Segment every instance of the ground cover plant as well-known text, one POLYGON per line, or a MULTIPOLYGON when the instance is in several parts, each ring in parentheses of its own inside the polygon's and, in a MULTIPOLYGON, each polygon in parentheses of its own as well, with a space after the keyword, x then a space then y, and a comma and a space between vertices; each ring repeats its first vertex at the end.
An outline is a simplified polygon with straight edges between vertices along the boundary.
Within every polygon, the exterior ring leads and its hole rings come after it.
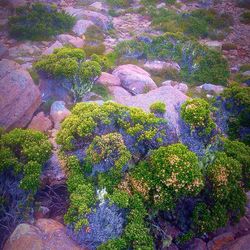
POLYGON ((4 133, 0 135, 0 159, 1 157, 0 166, 0 242, 2 244, 18 224, 30 219, 33 215, 34 209, 34 195, 39 187, 40 183, 40 176, 43 166, 48 159, 51 153, 51 145, 46 136, 39 132, 29 130, 15 129, 8 133, 4 133), (8 230, 6 229, 6 225, 8 225, 8 230))
POLYGON ((9 18, 9 31, 11 36, 19 40, 46 40, 51 37, 51 36, 70 31, 73 26, 75 22, 75 18, 63 12, 57 11, 55 6, 49 5, 43 5, 39 3, 36 3, 30 6, 19 7, 16 11, 16 15, 9 18))
MULTIPOLYGON (((167 132, 168 127, 165 119, 155 117, 153 113, 145 113, 137 108, 131 108, 111 102, 107 102, 100 106, 94 103, 79 103, 73 108, 72 113, 63 123, 56 140, 61 146, 61 157, 65 160, 69 177, 67 183, 70 196, 70 205, 64 219, 68 226, 68 234, 81 245, 87 246, 91 249, 154 249, 156 243, 152 227, 156 219, 163 212, 169 214, 169 221, 179 227, 181 231, 180 237, 173 239, 176 244, 180 245, 192 237, 204 235, 226 225, 228 221, 239 219, 243 215, 246 199, 242 183, 247 187, 249 182, 246 150, 239 155, 234 155, 233 145, 237 145, 239 151, 245 147, 241 144, 228 140, 220 140, 221 146, 217 148, 218 152, 210 152, 210 155, 199 158, 182 143, 170 144, 167 132), (191 209, 188 216, 182 217, 187 213, 186 209, 191 209)), ((199 98, 194 100, 202 114, 202 127, 210 126, 210 106, 205 102, 201 104, 199 98)), ((160 233, 162 242, 167 239, 160 233)))
POLYGON ((166 33, 163 35, 151 37, 149 36, 140 37, 135 40, 128 41, 118 44, 116 52, 119 57, 142 59, 174 60, 181 66, 181 75, 183 80, 190 83, 199 84, 209 82, 209 83, 226 85, 229 74, 228 63, 219 52, 213 50, 201 45, 194 40, 187 37, 181 34, 166 33))

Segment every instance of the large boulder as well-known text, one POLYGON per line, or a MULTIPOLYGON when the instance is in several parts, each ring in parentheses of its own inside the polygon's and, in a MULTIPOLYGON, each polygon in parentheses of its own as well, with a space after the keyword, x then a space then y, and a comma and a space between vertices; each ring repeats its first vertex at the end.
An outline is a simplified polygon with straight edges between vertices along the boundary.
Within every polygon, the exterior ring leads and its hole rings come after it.
POLYGON ((58 222, 51 219, 38 219, 34 225, 25 224, 25 223, 18 225, 15 230, 7 241, 3 249, 6 250, 46 250, 44 249, 53 250, 83 250, 87 248, 77 246, 66 234, 65 226, 58 222))
POLYGON ((106 16, 100 13, 93 11, 83 9, 79 8, 78 8, 69 7, 65 8, 66 13, 70 14, 70 15, 74 16, 79 20, 83 19, 92 21, 94 24, 102 28, 102 29, 107 30, 110 26, 110 19, 106 16))
MULTIPOLYGON (((170 129, 170 133, 174 134, 174 136, 179 136, 181 132, 180 115, 180 107, 182 103, 186 101, 188 97, 180 91, 170 86, 164 86, 153 90, 147 93, 134 96, 126 96, 120 97, 120 94, 118 97, 114 96, 115 101, 128 106, 132 106, 142 108, 145 112, 150 112, 150 108, 151 104, 156 103, 154 102, 160 101, 166 104, 167 111, 164 115, 164 117, 168 122, 170 129)), ((115 87, 118 88, 120 87, 115 87)))
POLYGON ((187 93, 189 88, 188 88, 187 84, 178 82, 177 81, 167 80, 168 81, 164 81, 164 82, 160 84, 163 86, 171 86, 179 90, 184 93, 187 93))
POLYGON ((150 74, 141 68, 135 65, 129 64, 125 65, 118 66, 113 72, 112 75, 113 75, 119 78, 123 87, 131 93, 136 95, 138 94, 142 94, 146 92, 157 88, 157 86, 153 80, 151 79, 150 74))
POLYGON ((227 250, 249 250, 250 236, 250 234, 243 236, 234 241, 230 244, 229 244, 225 247, 222 249, 227 250))
POLYGON ((82 20, 78 20, 74 26, 73 28, 73 32, 79 36, 81 36, 86 32, 88 28, 94 25, 94 23, 92 21, 88 20, 84 20, 80 19, 82 20))
POLYGON ((208 93, 213 94, 219 95, 220 94, 224 91, 224 87, 220 85, 217 85, 206 83, 200 86, 196 87, 196 89, 198 92, 202 92, 203 91, 208 93))
POLYGON ((0 121, 0 126, 8 130, 17 127, 24 127, 28 124, 32 117, 34 113, 41 104, 41 99, 40 92, 38 88, 34 83, 29 73, 25 70, 18 64, 10 60, 4 59, 0 61, 0 114, 1 112, 0 121))
POLYGON ((234 235, 232 233, 228 232, 229 233, 225 233, 218 236, 213 239, 214 240, 209 241, 207 245, 208 249, 209 250, 220 250, 224 247, 229 243, 233 241, 234 239, 234 235))

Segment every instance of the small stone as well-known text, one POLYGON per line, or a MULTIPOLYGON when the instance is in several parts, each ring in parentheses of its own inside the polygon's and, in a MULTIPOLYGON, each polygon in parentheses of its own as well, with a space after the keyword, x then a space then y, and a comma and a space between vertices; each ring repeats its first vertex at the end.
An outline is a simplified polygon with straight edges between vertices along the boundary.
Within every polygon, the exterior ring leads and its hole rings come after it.
POLYGON ((45 116, 44 112, 41 112, 34 116, 31 122, 28 127, 30 129, 37 130, 42 132, 46 132, 51 129, 52 129, 53 125, 51 121, 48 117, 45 116))
POLYGON ((53 43, 49 48, 45 49, 43 53, 41 54, 46 55, 52 54, 54 50, 58 48, 62 48, 63 46, 63 44, 58 41, 57 41, 53 43))
POLYGON ((65 102, 61 101, 55 101, 52 105, 51 107, 50 114, 51 117, 53 122, 54 122, 54 128, 59 129, 60 127, 60 123, 67 117, 72 113, 65 107, 65 102))

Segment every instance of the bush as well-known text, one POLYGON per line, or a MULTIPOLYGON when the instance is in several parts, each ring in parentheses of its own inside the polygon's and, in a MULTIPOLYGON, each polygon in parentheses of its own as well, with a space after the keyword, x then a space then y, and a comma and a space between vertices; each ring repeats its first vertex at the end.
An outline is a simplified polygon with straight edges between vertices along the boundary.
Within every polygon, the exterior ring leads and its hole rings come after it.
POLYGON ((132 179, 131 183, 135 190, 141 194, 144 199, 150 201, 150 207, 153 207, 157 210, 169 210, 174 208, 178 199, 185 197, 197 195, 203 187, 203 179, 201 171, 198 164, 198 159, 195 154, 187 149, 187 147, 181 144, 174 144, 167 147, 161 147, 158 149, 153 151, 149 159, 148 163, 140 163, 133 171, 131 175, 132 179))
POLYGON ((100 57, 96 55, 93 55, 92 60, 86 61, 86 56, 84 50, 80 49, 63 47, 65 48, 55 49, 52 55, 45 56, 39 61, 35 65, 36 70, 47 73, 47 74, 62 80, 62 85, 72 93, 75 101, 80 99, 86 93, 91 90, 92 86, 95 81, 100 75, 102 70, 106 69, 110 66, 108 59, 105 57, 100 57), (64 83, 66 79, 69 81, 68 84, 64 83))
POLYGON ((167 33, 161 36, 149 37, 151 36, 140 37, 135 40, 128 41, 120 43, 116 48, 116 52, 119 57, 136 58, 151 60, 151 59, 164 60, 172 60, 177 62, 180 66, 182 79, 187 82, 200 84, 201 83, 209 82, 209 83, 225 85, 229 76, 228 62, 222 57, 220 53, 201 45, 194 40, 188 38, 180 34, 175 34, 167 33))
POLYGON ((156 102, 154 103, 150 106, 150 110, 153 114, 154 113, 164 114, 166 111, 166 107, 165 103, 158 101, 160 102, 156 102))
POLYGON ((128 7, 130 5, 131 1, 132 0, 107 0, 108 4, 109 4, 114 7, 128 7))
POLYGON ((242 167, 242 173, 244 185, 247 190, 250 189, 250 157, 249 153, 250 151, 250 147, 241 142, 235 141, 231 141, 228 139, 224 139, 224 152, 230 157, 232 157, 241 163, 242 167))
POLYGON ((73 26, 75 22, 75 18, 63 12, 59 12, 52 6, 47 6, 37 3, 30 6, 26 6, 18 8, 16 12, 18 14, 9 18, 9 25, 10 35, 15 38, 19 40, 23 40, 27 39, 32 40, 42 40, 50 38, 51 36, 70 31, 73 26))
POLYGON ((200 129, 206 133, 204 134, 210 134, 215 127, 215 124, 211 117, 211 112, 212 108, 209 103, 204 100, 205 99, 196 98, 195 99, 187 100, 181 107, 181 116, 184 121, 191 127, 191 130, 200 129))
POLYGON ((223 97, 227 108, 230 112, 229 123, 229 130, 228 132, 230 139, 234 140, 238 139, 244 142, 249 145, 250 143, 250 137, 249 130, 250 118, 249 114, 250 110, 250 88, 248 87, 241 87, 240 85, 236 84, 232 84, 229 88, 224 90, 223 97))
POLYGON ((250 24, 250 12, 248 11, 249 12, 244 12, 240 17, 240 21, 245 24, 250 24))
POLYGON ((208 37, 212 38, 210 34, 221 33, 228 33, 228 26, 232 25, 233 20, 229 15, 223 14, 218 14, 215 10, 211 9, 207 10, 208 9, 200 9, 185 13, 177 14, 176 11, 164 9, 165 8, 156 9, 152 8, 150 12, 152 19, 152 24, 157 28, 166 32, 182 32, 188 35, 193 36, 197 38, 203 38, 208 37))
POLYGON ((39 186, 42 167, 48 159, 50 155, 51 151, 51 145, 47 139, 42 133, 29 130, 15 129, 10 132, 3 135, 0 139, 0 156, 1 160, 0 167, 0 173, 9 170, 9 169, 14 171, 16 175, 20 173, 23 177, 20 183, 20 187, 25 190, 35 192, 39 186))

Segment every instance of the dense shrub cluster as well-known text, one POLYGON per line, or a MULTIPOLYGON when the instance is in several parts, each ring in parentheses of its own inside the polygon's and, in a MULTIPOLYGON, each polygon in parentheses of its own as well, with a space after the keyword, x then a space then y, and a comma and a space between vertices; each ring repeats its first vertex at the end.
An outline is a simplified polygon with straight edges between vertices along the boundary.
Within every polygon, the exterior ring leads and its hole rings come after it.
POLYGON ((215 84, 225 85, 229 76, 228 62, 223 58, 219 52, 209 49, 206 47, 201 45, 194 40, 188 38, 180 34, 167 33, 163 35, 152 37, 148 36, 144 37, 140 37, 134 40, 123 42, 119 44, 116 50, 118 56, 141 59, 148 59, 171 60, 176 61, 181 67, 181 75, 183 80, 192 83, 198 83, 198 84, 207 82, 215 84))
POLYGON ((23 177, 20 183, 20 187, 25 190, 35 192, 39 185, 39 176, 40 176, 43 164, 47 161, 50 155, 51 150, 51 146, 45 135, 39 132, 29 130, 15 129, 10 132, 3 135, 0 140, 0 156, 1 160, 0 167, 0 173, 9 170, 13 170, 16 175, 21 174, 23 177))
POLYGON ((212 109, 211 105, 206 101, 200 98, 197 98, 188 100, 182 105, 181 110, 181 116, 184 121, 191 127, 191 131, 197 129, 205 132, 205 134, 210 134, 215 127, 215 124, 211 117, 211 113, 212 109))
POLYGON ((213 39, 223 38, 227 34, 228 30, 228 26, 232 25, 232 20, 229 15, 223 14, 218 14, 215 10, 211 9, 210 10, 202 9, 195 10, 189 13, 177 14, 175 11, 162 8, 158 9, 154 8, 150 10, 150 14, 152 18, 152 22, 153 26, 166 32, 182 32, 188 35, 190 35, 198 38, 202 38, 209 37, 213 39))
POLYGON ((70 31, 74 24, 75 20, 73 17, 63 12, 58 12, 54 6, 47 6, 37 3, 30 6, 26 6, 18 8, 16 12, 16 16, 10 17, 9 22, 10 35, 15 38, 21 40, 25 39, 34 40, 45 40, 54 35, 70 31))
MULTIPOLYGON (((100 106, 94 103, 79 103, 73 108, 72 113, 63 123, 57 137, 57 142, 61 145, 62 155, 66 161, 69 177, 67 183, 70 196, 70 205, 64 221, 68 224, 68 232, 79 244, 87 246, 91 249, 154 249, 155 245, 153 239, 152 220, 163 212, 168 214, 167 219, 180 228, 183 234, 175 242, 179 244, 197 235, 203 235, 225 225, 229 221, 238 219, 243 215, 246 199, 243 187, 247 188, 249 181, 248 147, 241 143, 224 140, 220 152, 213 153, 202 165, 195 153, 182 144, 173 144, 167 147, 168 141, 166 133, 167 126, 163 119, 155 117, 153 113, 145 113, 140 109, 127 107, 111 102, 107 102, 100 106)), ((198 98, 197 108, 202 111, 192 115, 193 119, 202 115, 204 120, 198 120, 196 124, 205 125, 210 118, 210 106, 206 103, 201 103, 198 98)))
POLYGON ((227 109, 230 111, 229 124, 229 135, 230 139, 234 139, 232 140, 238 139, 244 142, 249 145, 250 143, 250 135, 249 131, 250 117, 250 88, 248 87, 243 87, 237 84, 232 84, 231 86, 224 91, 223 96, 225 100, 227 109))
POLYGON ((15 129, 11 131, 12 132, 0 134, 0 248, 3 249, 3 244, 18 224, 30 219, 33 215, 34 209, 34 201, 33 196, 40 184, 40 175, 44 164, 49 158, 51 150, 51 146, 46 137, 42 133, 28 130, 15 129))
POLYGON ((154 103, 150 106, 150 110, 152 113, 159 114, 164 114, 166 111, 166 107, 165 103, 158 101, 160 102, 156 102, 154 103))
POLYGON ((110 68, 111 64, 107 57, 94 54, 91 56, 90 60, 86 60, 86 56, 85 51, 81 49, 64 47, 59 49, 54 50, 53 54, 45 56, 35 64, 35 68, 40 72, 44 72, 53 77, 61 79, 62 85, 71 92, 73 96, 75 101, 81 98, 86 93, 91 90, 94 82, 100 75, 102 70, 106 70, 110 68))

